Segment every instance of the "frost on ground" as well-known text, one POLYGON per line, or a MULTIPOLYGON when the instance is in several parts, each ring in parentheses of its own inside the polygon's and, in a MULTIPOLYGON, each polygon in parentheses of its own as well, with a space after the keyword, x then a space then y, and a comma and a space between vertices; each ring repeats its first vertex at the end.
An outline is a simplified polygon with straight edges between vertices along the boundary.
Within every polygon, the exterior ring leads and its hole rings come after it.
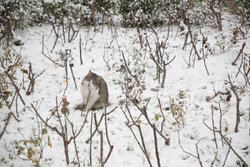
POLYGON ((39 161, 40 166, 66 166, 67 157, 70 166, 86 166, 90 165, 97 166, 104 165, 108 167, 118 166, 122 167, 164 166, 168 167, 197 166, 240 166, 250 164, 250 140, 249 75, 245 76, 244 72, 249 71, 250 41, 249 36, 244 38, 234 33, 237 23, 237 19, 230 15, 225 15, 223 22, 223 31, 220 32, 208 25, 202 28, 202 33, 197 27, 193 32, 198 52, 202 59, 198 61, 189 38, 184 48, 185 35, 181 35, 178 28, 165 26, 149 29, 141 29, 141 42, 136 28, 123 28, 117 27, 116 31, 104 26, 103 32, 94 32, 92 27, 85 27, 81 29, 77 38, 70 43, 65 43, 61 37, 53 49, 55 37, 50 25, 44 25, 40 27, 32 27, 24 31, 20 30, 16 33, 25 44, 19 47, 14 47, 16 54, 21 54, 23 62, 22 68, 16 71, 15 82, 20 89, 20 94, 23 99, 25 107, 18 95, 16 106, 9 108, 3 104, 0 113, 0 129, 2 133, 6 124, 8 114, 11 110, 18 118, 10 117, 8 125, 0 141, 0 166, 30 166, 39 161), (82 116, 80 111, 74 108, 82 102, 79 88, 82 79, 90 69, 104 78, 108 85, 109 93, 109 105, 106 110, 102 109, 86 113, 82 116), (32 70, 35 75, 41 74, 35 80, 34 92, 29 95, 25 94, 29 84, 28 75, 24 71, 29 69, 29 63, 32 64, 32 70), (237 134, 236 129, 237 106, 239 110, 240 121, 237 134), (232 65, 244 44, 246 44, 238 60, 232 65), (155 60, 152 56, 158 53, 162 54, 163 58, 155 60), (80 62, 80 48, 81 44, 82 64, 80 62), (94 132, 101 118, 100 126, 94 132), (65 146, 68 152, 68 158, 65 153, 65 146), (207 40, 204 44, 203 34, 207 40), (237 105, 237 97, 241 98, 237 105))

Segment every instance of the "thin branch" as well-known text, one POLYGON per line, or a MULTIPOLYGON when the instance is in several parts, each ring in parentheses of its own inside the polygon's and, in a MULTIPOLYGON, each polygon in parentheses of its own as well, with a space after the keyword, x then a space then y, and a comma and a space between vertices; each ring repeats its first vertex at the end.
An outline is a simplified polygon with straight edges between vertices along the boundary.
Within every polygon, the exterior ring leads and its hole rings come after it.
POLYGON ((213 161, 211 163, 211 167, 213 167, 216 160, 217 160, 218 152, 218 150, 215 154, 213 161))
POLYGON ((100 135, 100 161, 101 167, 104 167, 103 158, 103 132, 102 131, 98 131, 100 135))
MULTIPOLYGON (((224 135, 223 135, 221 131, 215 130, 216 133, 219 133, 222 138, 226 143, 229 147, 240 160, 244 165, 248 166, 246 162, 244 160, 234 149, 231 145, 231 139, 229 142, 224 135)), ((209 127, 206 123, 204 123, 207 128, 212 131, 215 131, 213 129, 209 127)))
POLYGON ((103 163, 104 163, 105 165, 108 160, 113 150, 114 146, 112 144, 110 147, 110 150, 106 158, 103 163))
POLYGON ((180 135, 179 134, 179 130, 178 133, 178 141, 179 145, 184 153, 185 153, 197 159, 198 159, 198 156, 196 156, 186 151, 185 150, 181 144, 180 135))
POLYGON ((191 41, 192 46, 199 61, 200 59, 201 61, 201 58, 198 52, 196 45, 194 41, 192 32, 191 27, 190 19, 188 18, 187 17, 187 21, 188 25, 187 23, 188 29, 188 31, 190 35, 191 41))
POLYGON ((41 52, 43 56, 44 56, 48 59, 53 63, 61 67, 64 67, 64 65, 58 63, 54 60, 45 54, 46 53, 41 52))
POLYGON ((21 101, 24 106, 26 105, 20 93, 20 90, 15 83, 12 76, 7 72, 9 71, 5 71, 6 76, 7 75, 15 89, 17 93, 17 94, 19 97, 21 101))
MULTIPOLYGON (((151 127, 152 129, 153 125, 150 121, 147 114, 146 109, 146 108, 141 109, 138 105, 138 104, 135 103, 130 97, 126 95, 126 96, 137 108, 144 116, 146 119, 148 123, 151 127)), ((170 140, 163 135, 165 134, 163 134, 156 128, 157 133, 166 141, 164 142, 168 142, 170 140)))
MULTIPOLYGON (((222 166, 223 167, 225 166, 227 159, 231 149, 229 148, 231 147, 229 147, 226 155, 222 166)), ((229 143, 231 146, 231 140, 230 138, 229 143)))
POLYGON ((47 123, 48 122, 44 120, 41 116, 37 110, 32 103, 31 105, 36 114, 43 123, 52 130, 56 131, 56 133, 60 136, 62 136, 62 132, 61 134, 56 127, 53 127, 47 123))
POLYGON ((117 108, 117 106, 109 112, 105 114, 103 114, 102 115, 98 123, 97 124, 97 125, 94 131, 90 136, 85 142, 85 143, 89 143, 89 142, 98 130, 98 128, 100 125, 102 121, 102 120, 104 117, 106 114, 106 116, 110 114, 116 110, 117 108))
POLYGON ((245 41, 242 45, 241 49, 240 50, 240 51, 235 59, 232 63, 232 65, 236 65, 236 62, 239 58, 242 53, 243 55, 243 51, 246 45, 245 41))
POLYGON ((154 139, 155 145, 155 151, 157 162, 158 167, 161 167, 160 159, 159 154, 158 147, 157 138, 155 125, 154 123, 153 128, 154 139))
MULTIPOLYGON (((150 162, 149 156, 146 150, 145 150, 146 148, 143 137, 142 138, 142 134, 141 129, 139 124, 136 124, 134 120, 132 119, 134 118, 131 119, 133 123, 131 126, 129 123, 130 121, 128 116, 126 115, 125 111, 121 108, 122 111, 124 115, 127 120, 126 125, 130 130, 133 136, 141 150, 145 156, 148 162, 150 167, 152 167, 151 160, 150 162), (138 129, 140 133, 141 141, 142 139, 142 145, 140 142, 138 138, 132 128, 132 125, 135 125, 138 129)), ((130 111, 131 110, 128 110, 129 114, 131 114, 130 111)))
MULTIPOLYGON (((213 130, 217 129, 216 128, 214 124, 214 112, 213 107, 214 109, 213 105, 211 105, 212 115, 212 124, 213 130)), ((218 148, 218 146, 216 136, 215 131, 212 131, 215 133, 213 133, 214 137, 214 140, 215 144, 217 150, 218 148)))
POLYGON ((134 78, 138 85, 140 85, 140 83, 136 75, 133 75, 132 72, 131 73, 129 66, 128 68, 128 64, 124 56, 124 54, 122 51, 122 55, 125 66, 127 70, 131 77, 132 76, 134 78))
POLYGON ((236 98, 236 121, 235 130, 236 134, 238 132, 238 128, 240 121, 240 98, 236 90, 237 87, 234 85, 233 84, 229 75, 228 74, 229 83, 231 87, 231 89, 233 92, 236 98))
POLYGON ((19 122, 20 122, 20 120, 16 118, 16 116, 11 112, 9 112, 7 117, 6 120, 4 127, 0 135, 0 139, 1 139, 5 132, 9 123, 11 116, 13 116, 16 121, 19 122))
POLYGON ((80 59, 80 64, 82 65, 83 64, 82 55, 82 47, 81 34, 80 36, 79 41, 79 45, 80 59))
POLYGON ((75 86, 75 87, 77 91, 77 85, 75 77, 73 71, 73 64, 68 65, 70 66, 70 68, 72 76, 75 86))
POLYGON ((163 133, 163 130, 164 124, 166 120, 162 110, 162 106, 160 100, 161 99, 157 97, 158 102, 161 114, 163 119, 161 123, 161 127, 160 132, 163 133))
POLYGON ((76 154, 78 167, 80 167, 80 161, 77 147, 76 138, 74 127, 73 123, 69 121, 68 116, 67 119, 69 122, 71 126, 72 132, 74 139, 73 140, 75 152, 76 154))
POLYGON ((107 116, 106 112, 107 114, 106 108, 107 110, 107 105, 105 105, 104 114, 105 114, 104 118, 105 117, 104 121, 105 119, 105 125, 106 137, 109 145, 111 148, 111 144, 109 138, 108 131, 107 120, 107 116))

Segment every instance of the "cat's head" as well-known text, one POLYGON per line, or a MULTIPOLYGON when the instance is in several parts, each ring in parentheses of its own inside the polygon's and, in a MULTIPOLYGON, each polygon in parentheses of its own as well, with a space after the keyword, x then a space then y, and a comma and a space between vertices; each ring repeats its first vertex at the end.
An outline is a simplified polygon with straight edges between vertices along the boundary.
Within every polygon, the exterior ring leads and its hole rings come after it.
POLYGON ((89 80, 93 79, 97 77, 97 75, 90 70, 89 71, 87 75, 86 75, 85 79, 89 80))

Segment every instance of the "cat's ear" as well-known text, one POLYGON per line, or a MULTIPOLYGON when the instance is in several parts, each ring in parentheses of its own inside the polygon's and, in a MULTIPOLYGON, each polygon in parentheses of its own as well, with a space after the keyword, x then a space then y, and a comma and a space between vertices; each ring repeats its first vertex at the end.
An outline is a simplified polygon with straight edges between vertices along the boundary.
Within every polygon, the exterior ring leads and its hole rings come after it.
POLYGON ((93 73, 91 72, 93 71, 89 70, 89 74, 93 73))

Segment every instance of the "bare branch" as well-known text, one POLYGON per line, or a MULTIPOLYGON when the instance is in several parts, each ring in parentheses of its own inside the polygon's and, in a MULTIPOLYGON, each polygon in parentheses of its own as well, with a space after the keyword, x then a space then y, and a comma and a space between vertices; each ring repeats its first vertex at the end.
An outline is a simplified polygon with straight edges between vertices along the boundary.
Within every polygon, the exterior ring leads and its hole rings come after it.
POLYGON ((6 76, 7 75, 15 89, 15 90, 17 93, 17 94, 19 97, 21 101, 24 106, 26 105, 20 93, 20 90, 15 83, 12 76, 7 72, 9 71, 5 71, 6 76))
POLYGON ((1 133, 0 134, 0 139, 1 139, 5 132, 9 123, 11 116, 13 116, 16 121, 19 122, 20 122, 20 120, 16 118, 16 116, 11 112, 9 112, 7 117, 6 120, 4 127, 1 133))
MULTIPOLYGON (((231 138, 229 142, 224 135, 223 135, 221 131, 215 130, 216 133, 219 133, 222 138, 226 143, 229 147, 240 160, 244 165, 248 166, 246 162, 244 160, 234 149, 231 145, 231 138)), ((213 131, 213 129, 209 127, 206 123, 204 123, 207 128, 212 131, 213 131)))
POLYGON ((155 145, 155 151, 157 162, 158 167, 161 167, 159 154, 158 147, 157 138, 155 125, 154 123, 153 128, 154 139, 155 145))
POLYGON ((236 65, 236 62, 239 58, 242 53, 243 55, 243 51, 246 45, 245 41, 242 45, 241 49, 240 50, 240 51, 235 59, 232 63, 232 65, 236 65))
POLYGON ((106 113, 102 114, 102 115, 99 121, 96 125, 96 128, 89 138, 85 141, 85 143, 89 143, 89 142, 98 130, 98 128, 100 125, 102 121, 102 120, 105 116, 106 114, 106 116, 110 114, 116 110, 117 108, 117 106, 109 112, 105 114, 106 113))
POLYGON ((240 121, 240 98, 236 90, 237 87, 234 85, 233 84, 229 75, 228 74, 229 83, 231 87, 231 89, 233 92, 236 98, 236 121, 235 130, 236 134, 238 132, 238 128, 240 121))
POLYGON ((214 124, 214 109, 213 105, 211 105, 212 117, 212 124, 213 130, 214 134, 213 132, 214 138, 214 140, 215 144, 217 150, 218 148, 218 146, 216 136, 215 131, 214 131, 216 128, 214 124))

